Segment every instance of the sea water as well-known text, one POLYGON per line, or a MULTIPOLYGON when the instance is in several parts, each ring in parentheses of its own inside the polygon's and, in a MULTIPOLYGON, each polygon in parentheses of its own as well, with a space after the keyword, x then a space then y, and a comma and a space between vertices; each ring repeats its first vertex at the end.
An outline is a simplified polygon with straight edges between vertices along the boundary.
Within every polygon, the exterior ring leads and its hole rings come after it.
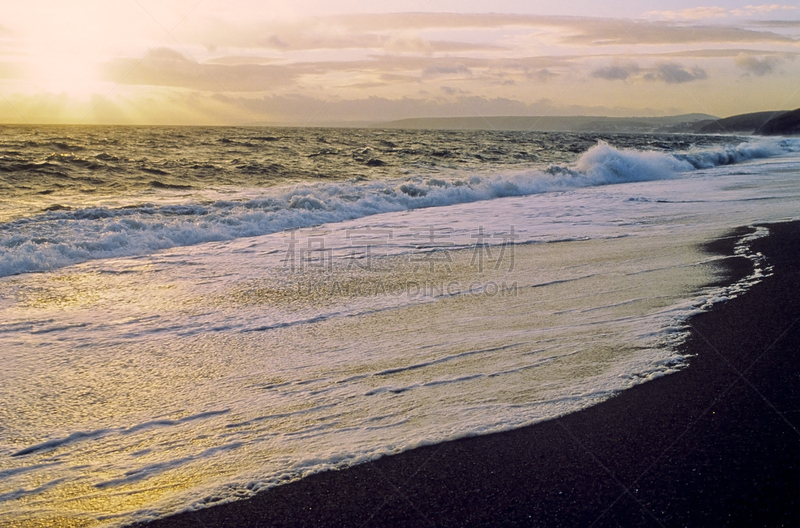
POLYGON ((750 275, 734 284, 720 284, 721 257, 704 253, 702 244, 737 227, 797 218, 800 199, 800 139, 714 136, 240 128, 5 127, 0 130, 0 434, 0 519, 3 525, 115 526, 238 499, 323 470, 340 468, 423 445, 519 427, 582 409, 645 381, 691 366, 679 350, 688 316, 741 293, 771 271, 769 260, 749 250, 748 241, 769 234, 769 225, 751 229, 737 244, 737 253, 750 261, 750 275))

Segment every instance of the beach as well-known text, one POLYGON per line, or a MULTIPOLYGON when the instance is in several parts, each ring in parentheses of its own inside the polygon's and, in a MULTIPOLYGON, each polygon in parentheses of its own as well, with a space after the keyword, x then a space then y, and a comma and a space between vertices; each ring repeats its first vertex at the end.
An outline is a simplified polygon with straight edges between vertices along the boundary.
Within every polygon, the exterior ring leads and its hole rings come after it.
POLYGON ((8 3, 0 29, 0 528, 343 527, 800 527, 800 60, 800 4, 621 2, 316 2, 65 2, 8 3))
MULTIPOLYGON (((800 331, 800 222, 768 225, 769 236, 752 242, 752 249, 765 255, 773 273, 746 293, 690 318, 690 335, 682 349, 690 357, 687 369, 635 386, 593 407, 520 429, 426 446, 338 471, 323 472, 261 493, 250 499, 168 517, 152 523, 147 527, 393 526, 797 526, 800 522, 800 331)), ((751 261, 734 256, 734 245, 747 230, 741 229, 706 246, 708 252, 731 256, 724 261, 729 283, 752 272, 751 261)))
MULTIPOLYGON (((3 182, 17 198, 0 206, 0 402, 0 524, 23 527, 46 525, 116 528, 149 522, 175 523, 183 512, 205 510, 185 523, 236 526, 249 523, 343 526, 382 523, 386 525, 589 525, 629 514, 644 523, 696 524, 684 501, 709 510, 710 481, 728 494, 713 515, 737 515, 774 461, 792 477, 790 448, 754 445, 752 438, 794 439, 747 429, 772 417, 766 403, 748 415, 744 407, 768 401, 791 419, 793 405, 779 403, 773 391, 794 386, 794 368, 779 367, 788 383, 767 372, 756 393, 747 384, 726 389, 749 365, 748 358, 776 338, 767 321, 785 331, 792 297, 792 227, 772 227, 798 218, 800 143, 791 138, 466 132, 440 133, 431 146, 415 131, 280 130, 205 128, 90 128, 79 137, 54 128, 15 130, 2 141, 17 157, 5 160, 3 182), (755 315, 728 307, 773 302, 755 315), (352 166, 368 152, 386 166, 352 166), (726 418, 716 408, 742 387, 726 418), (717 465, 738 467, 739 477, 712 472, 717 465), (53 157, 49 150, 61 144, 75 154, 53 157), (703 335, 725 354, 711 354, 703 335), (285 177, 271 174, 276 162, 285 168, 285 177), (233 182, 252 168, 252 180, 233 182), (310 169, 331 175, 321 181, 310 169), (75 182, 64 189, 63 173, 75 182), (707 440, 703 426, 718 434, 707 440)), ((766 495, 784 505, 796 490, 777 483, 766 495)), ((756 385, 759 362, 745 378, 756 385)))

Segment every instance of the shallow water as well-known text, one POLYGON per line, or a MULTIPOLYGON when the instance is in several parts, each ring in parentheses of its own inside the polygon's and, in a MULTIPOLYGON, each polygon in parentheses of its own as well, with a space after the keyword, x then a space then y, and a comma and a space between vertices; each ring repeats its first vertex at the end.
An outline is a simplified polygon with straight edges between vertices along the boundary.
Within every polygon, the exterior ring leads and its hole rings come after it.
MULTIPOLYGON (((53 245, 79 246, 91 234, 120 221, 119 209, 104 206, 37 213, 4 224, 5 262, 43 259, 47 271, 0 277, 0 401, 0 519, 8 525, 117 525, 249 496, 256 491, 329 468, 348 465, 425 444, 522 426, 586 407, 634 385, 686 366, 676 347, 683 338, 685 317, 743 291, 769 271, 769 263, 749 252, 745 238, 738 250, 751 261, 753 273, 740 283, 719 287, 719 258, 702 252, 699 245, 737 226, 797 217, 800 162, 789 139, 692 153, 695 161, 734 152, 750 154, 696 169, 682 152, 621 150, 602 144, 556 169, 536 165, 526 172, 498 173, 496 167, 471 174, 462 166, 440 182, 410 180, 426 193, 414 196, 399 189, 410 182, 388 175, 326 187, 306 181, 291 188, 246 188, 227 210, 247 210, 248 204, 313 195, 324 207, 296 209, 301 215, 285 216, 291 208, 275 204, 280 228, 270 227, 268 211, 251 208, 263 232, 241 237, 232 229, 212 240, 183 238, 162 247, 141 242, 168 229, 207 233, 247 218, 222 214, 223 205, 197 203, 197 194, 160 189, 158 199, 186 208, 172 225, 158 205, 135 207, 119 231, 129 243, 72 254, 53 245), (346 203, 360 203, 360 213, 337 217, 346 203), (380 201, 387 188, 406 201, 380 201), (47 229, 58 242, 34 242, 47 229), (511 182, 517 187, 505 193, 489 192, 511 182), (49 250, 73 259, 48 261, 49 250), (466 181, 471 193, 461 193, 456 181, 466 181), (314 226, 326 214, 338 221, 314 226)), ((631 138, 645 145, 653 137, 631 138)), ((114 199, 128 200, 127 190, 114 199)))

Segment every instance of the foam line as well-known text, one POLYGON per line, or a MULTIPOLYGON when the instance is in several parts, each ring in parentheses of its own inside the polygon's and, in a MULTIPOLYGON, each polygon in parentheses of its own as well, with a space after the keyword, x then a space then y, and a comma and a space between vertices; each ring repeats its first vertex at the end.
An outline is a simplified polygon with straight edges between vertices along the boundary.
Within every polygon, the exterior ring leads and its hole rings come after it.
POLYGON ((737 145, 675 153, 620 149, 601 141, 582 155, 573 167, 553 166, 546 169, 449 179, 417 178, 402 180, 354 181, 264 189, 265 196, 245 201, 225 201, 161 205, 147 204, 122 208, 97 207, 78 209, 64 208, 0 225, 0 277, 22 273, 47 271, 93 259, 142 255, 169 248, 274 233, 289 229, 345 221, 377 214, 544 193, 566 191, 587 187, 675 178, 697 170, 800 151, 800 142, 787 139, 760 139, 737 145))

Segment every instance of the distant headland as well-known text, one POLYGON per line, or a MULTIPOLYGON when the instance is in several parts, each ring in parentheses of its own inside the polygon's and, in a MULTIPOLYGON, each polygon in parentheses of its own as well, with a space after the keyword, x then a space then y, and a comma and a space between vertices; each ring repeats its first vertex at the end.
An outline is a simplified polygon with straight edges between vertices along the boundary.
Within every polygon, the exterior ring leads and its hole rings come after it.
POLYGON ((798 133, 800 121, 798 117, 798 111, 789 112, 782 110, 741 114, 714 121, 705 125, 698 129, 699 133, 723 134, 728 133, 776 135, 798 133), (785 119, 792 114, 796 114, 794 118, 785 119), (789 132, 794 124, 795 132, 789 132))
POLYGON ((399 129, 462 130, 538 131, 551 132, 620 132, 643 133, 678 132, 693 132, 700 126, 717 120, 717 116, 695 113, 663 117, 615 117, 593 116, 503 116, 469 117, 411 118, 373 124, 372 128, 399 129))
POLYGON ((783 110, 748 113, 722 118, 707 114, 697 113, 663 117, 613 117, 591 116, 503 116, 469 117, 412 118, 372 124, 371 128, 394 129, 454 130, 486 130, 564 132, 635 133, 678 133, 787 135, 800 134, 800 109, 792 111, 783 110))
POLYGON ((761 125, 754 133, 764 135, 800 135, 800 109, 796 109, 792 111, 782 113, 773 117, 761 125))

